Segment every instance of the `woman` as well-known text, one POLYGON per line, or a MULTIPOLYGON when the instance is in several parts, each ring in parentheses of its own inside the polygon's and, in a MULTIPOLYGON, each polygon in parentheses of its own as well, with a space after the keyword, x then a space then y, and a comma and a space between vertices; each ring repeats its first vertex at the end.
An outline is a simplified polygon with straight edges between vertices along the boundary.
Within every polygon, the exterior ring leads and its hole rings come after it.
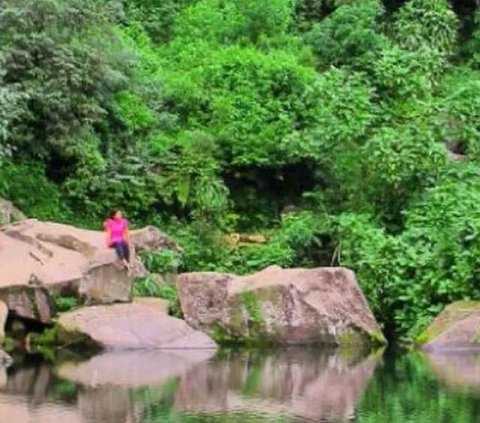
POLYGON ((109 217, 105 223, 106 237, 106 243, 109 248, 114 248, 118 256, 126 268, 129 269, 130 265, 129 235, 128 228, 128 221, 124 219, 121 211, 115 208, 109 215, 109 217))

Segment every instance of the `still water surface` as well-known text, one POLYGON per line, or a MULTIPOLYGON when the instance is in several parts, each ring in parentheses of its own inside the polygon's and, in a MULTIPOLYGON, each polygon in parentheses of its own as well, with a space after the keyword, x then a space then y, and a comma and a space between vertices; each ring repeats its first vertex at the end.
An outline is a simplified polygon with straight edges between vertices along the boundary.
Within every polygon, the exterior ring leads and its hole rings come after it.
POLYGON ((0 369, 0 422, 31 423, 161 423, 286 422, 435 423, 467 423, 480 422, 480 355, 471 354, 426 356, 419 353, 374 355, 357 357, 311 350, 294 349, 281 352, 239 352, 225 351, 215 354, 207 351, 106 353, 82 362, 65 362, 55 366, 37 361, 14 366, 6 372, 0 369))

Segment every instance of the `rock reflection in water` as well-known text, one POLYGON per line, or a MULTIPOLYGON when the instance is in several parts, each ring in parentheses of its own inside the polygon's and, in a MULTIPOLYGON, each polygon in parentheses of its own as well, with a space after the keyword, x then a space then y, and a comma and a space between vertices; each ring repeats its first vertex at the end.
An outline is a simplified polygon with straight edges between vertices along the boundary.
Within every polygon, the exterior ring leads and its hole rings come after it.
POLYGON ((354 417, 356 405, 365 390, 378 362, 378 354, 359 360, 350 360, 340 355, 322 353, 316 350, 301 350, 296 349, 267 355, 258 352, 234 355, 226 359, 217 359, 195 367, 182 378, 177 392, 175 404, 177 411, 220 413, 231 411, 253 410, 259 414, 273 417, 280 414, 291 415, 310 421, 343 421, 354 417))
POLYGON ((52 367, 46 364, 29 365, 11 369, 3 383, 0 375, 0 422, 9 421, 20 423, 26 422, 57 423, 61 420, 71 423, 137 423, 142 410, 142 405, 136 403, 135 388, 151 385, 159 386, 186 373, 192 366, 210 358, 216 353, 212 350, 192 350, 173 352, 154 351, 150 352, 115 352, 102 354, 82 363, 62 363, 55 372, 52 367))
POLYGON ((65 363, 59 366, 58 373, 60 377, 73 381, 84 386, 93 387, 105 385, 128 387, 136 387, 161 384, 172 378, 180 376, 197 364, 206 361, 214 356, 216 350, 168 350, 164 351, 138 351, 110 352, 101 354, 81 363, 65 363))
POLYGON ((92 423, 121 423, 140 422, 144 407, 142 403, 135 400, 135 388, 147 386, 159 386, 171 380, 182 376, 193 366, 210 358, 215 354, 215 350, 174 350, 168 351, 111 352, 102 354, 82 363, 65 363, 59 367, 58 373, 62 378, 73 381, 81 386, 78 396, 78 407, 87 422, 92 423))
POLYGON ((338 422, 353 418, 356 406, 373 374, 379 355, 358 359, 312 350, 293 349, 280 352, 222 352, 213 358, 215 352, 206 350, 133 352, 113 352, 102 354, 80 363, 63 363, 54 369, 46 363, 9 369, 8 378, 0 376, 0 421, 55 423, 62 420, 72 423, 141 423, 169 420, 176 421, 216 421, 213 416, 228 416, 232 413, 239 413, 257 421, 277 421, 280 416, 293 416, 302 421, 319 421, 338 422))
POLYGON ((452 387, 457 387, 480 388, 480 351, 463 351, 465 352, 425 353, 424 357, 430 367, 443 382, 452 387))
POLYGON ((6 369, 0 369, 0 422, 31 423, 29 422, 53 423, 57 423, 62 420, 69 423, 84 423, 78 413, 66 398, 60 402, 53 401, 54 376, 51 370, 51 367, 45 364, 24 366, 23 367, 10 369, 8 376, 6 369))

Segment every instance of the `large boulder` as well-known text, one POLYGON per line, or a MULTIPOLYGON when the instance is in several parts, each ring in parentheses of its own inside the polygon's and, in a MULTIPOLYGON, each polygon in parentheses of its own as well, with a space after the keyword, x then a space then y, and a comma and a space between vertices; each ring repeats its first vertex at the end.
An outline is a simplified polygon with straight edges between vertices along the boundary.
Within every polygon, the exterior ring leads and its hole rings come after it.
POLYGON ((0 290, 5 287, 28 286, 39 286, 44 288, 52 295, 74 295, 80 297, 88 304, 122 302, 132 301, 133 275, 129 275, 120 264, 114 251, 105 247, 104 235, 98 231, 90 231, 76 228, 71 226, 29 219, 16 224, 6 226, 2 228, 1 242, 3 251, 0 257, 0 290))
POLYGON ((152 300, 148 301, 141 300, 130 304, 118 304, 106 306, 97 306, 87 307, 63 314, 58 318, 59 338, 60 343, 72 344, 72 342, 94 344, 106 350, 161 349, 207 349, 216 348, 216 344, 206 335, 189 327, 184 321, 167 315, 164 311, 165 305, 161 300, 157 306, 152 300))
POLYGON ((433 351, 477 350, 480 350, 480 302, 470 301, 460 301, 451 304, 444 309, 434 320, 424 333, 419 336, 417 340, 424 350, 433 351))
MULTIPOLYGON (((105 246, 105 235, 100 231, 93 231, 76 228, 68 225, 39 221, 35 219, 29 219, 2 227, 0 234, 0 299, 6 301, 9 308, 22 317, 35 318, 35 313, 18 313, 18 310, 44 310, 46 303, 43 297, 44 291, 49 295, 70 295, 79 297, 85 304, 108 304, 118 302, 131 302, 133 295, 133 283, 136 272, 127 272, 118 259, 114 250, 105 246), (42 299, 42 303, 35 304, 37 299, 42 299)), ((173 241, 168 242, 168 236, 149 227, 145 230, 133 231, 132 240, 132 258, 135 263, 135 249, 138 238, 138 246, 143 250, 150 248, 160 248, 167 245, 176 246, 173 241), (158 240, 149 242, 145 239, 158 240), (151 234, 148 238, 144 233, 151 234)), ((137 272, 144 273, 144 267, 135 265, 137 272)), ((41 321, 49 321, 50 317, 42 317, 41 321)))
POLYGON ((238 277, 233 275, 217 273, 191 273, 179 275, 177 282, 182 309, 186 320, 193 328, 202 330, 221 342, 260 343, 270 343, 290 345, 337 345, 335 346, 382 344, 386 341, 359 287, 353 272, 343 268, 287 269, 273 266, 250 276, 238 277))

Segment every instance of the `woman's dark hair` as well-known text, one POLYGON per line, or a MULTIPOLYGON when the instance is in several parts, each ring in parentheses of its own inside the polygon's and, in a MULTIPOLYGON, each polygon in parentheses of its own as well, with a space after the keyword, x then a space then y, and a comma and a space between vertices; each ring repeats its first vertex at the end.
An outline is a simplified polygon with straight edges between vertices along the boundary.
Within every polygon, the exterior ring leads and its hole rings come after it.
POLYGON ((122 210, 118 208, 114 208, 113 210, 112 208, 108 215, 109 220, 110 219, 113 219, 117 213, 118 212, 122 210))

